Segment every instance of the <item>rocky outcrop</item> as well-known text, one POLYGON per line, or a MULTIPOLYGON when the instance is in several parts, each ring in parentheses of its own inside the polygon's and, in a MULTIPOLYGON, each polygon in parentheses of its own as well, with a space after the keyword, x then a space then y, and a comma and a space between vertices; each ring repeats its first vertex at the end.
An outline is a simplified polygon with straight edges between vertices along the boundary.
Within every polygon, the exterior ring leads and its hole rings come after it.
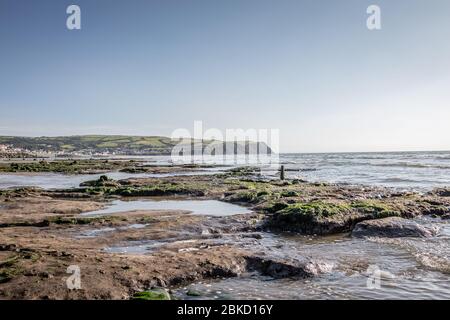
POLYGON ((439 188, 432 191, 434 192, 430 193, 436 195, 443 197, 450 197, 450 188, 439 188))
POLYGON ((433 236, 436 232, 436 230, 421 225, 411 220, 398 217, 390 217, 382 219, 369 220, 358 223, 352 231, 352 236, 357 237, 388 237, 392 238, 399 237, 428 237, 433 236))
POLYGON ((110 179, 105 175, 103 175, 98 178, 100 179, 94 180, 86 181, 80 184, 80 187, 116 187, 120 185, 115 180, 111 179, 110 179))
POLYGON ((297 277, 304 278, 317 276, 320 274, 328 272, 331 270, 331 266, 325 262, 317 261, 312 261, 307 259, 301 260, 285 259, 281 259, 257 256, 247 257, 247 269, 250 271, 256 271, 266 276, 269 276, 276 279, 291 277, 297 277))

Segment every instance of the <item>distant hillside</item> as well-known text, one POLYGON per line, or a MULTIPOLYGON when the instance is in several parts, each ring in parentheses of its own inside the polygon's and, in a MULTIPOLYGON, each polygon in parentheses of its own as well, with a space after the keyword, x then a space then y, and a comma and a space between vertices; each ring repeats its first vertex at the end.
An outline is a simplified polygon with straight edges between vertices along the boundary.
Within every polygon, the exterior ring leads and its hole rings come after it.
MULTIPOLYGON (((173 147, 179 143, 179 140, 173 140, 167 137, 155 136, 132 136, 110 135, 86 135, 82 136, 39 137, 28 137, 0 136, 0 146, 1 144, 33 152, 47 152, 54 153, 58 152, 90 154, 99 153, 111 153, 127 155, 159 155, 170 154, 173 147)), ((235 153, 239 154, 248 153, 248 150, 263 150, 262 147, 267 148, 266 144, 253 142, 247 143, 240 142, 236 144, 234 148, 228 141, 226 144, 215 140, 214 145, 222 145, 230 153, 235 153)), ((188 139, 183 142, 189 144, 192 140, 188 139)), ((204 146, 209 144, 213 141, 204 142, 204 146)))

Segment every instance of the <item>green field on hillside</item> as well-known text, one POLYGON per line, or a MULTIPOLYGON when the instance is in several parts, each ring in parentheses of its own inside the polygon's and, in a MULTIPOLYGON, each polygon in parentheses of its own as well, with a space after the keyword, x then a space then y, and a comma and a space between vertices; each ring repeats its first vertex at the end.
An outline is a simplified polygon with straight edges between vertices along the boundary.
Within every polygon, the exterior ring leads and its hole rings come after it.
MULTIPOLYGON (((113 135, 86 135, 82 136, 37 137, 28 137, 0 136, 0 144, 8 145, 15 148, 19 148, 33 152, 43 151, 46 152, 64 152, 69 153, 73 152, 88 153, 100 153, 104 152, 108 153, 125 154, 170 154, 173 147, 179 143, 179 140, 173 140, 167 137, 157 136, 135 136, 113 135)), ((243 153, 245 146, 250 144, 255 145, 252 141, 251 143, 239 143, 236 153, 243 153)), ((203 141, 204 145, 211 143, 211 141, 203 141)), ((188 143, 193 140, 188 139, 183 141, 188 143)), ((213 143, 223 144, 217 141, 213 143)))

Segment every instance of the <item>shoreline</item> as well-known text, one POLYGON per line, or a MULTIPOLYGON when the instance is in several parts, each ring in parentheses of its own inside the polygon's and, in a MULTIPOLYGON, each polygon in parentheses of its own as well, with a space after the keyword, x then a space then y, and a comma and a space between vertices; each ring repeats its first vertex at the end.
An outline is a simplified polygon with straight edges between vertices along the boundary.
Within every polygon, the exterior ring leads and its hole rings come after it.
MULTIPOLYGON (((46 190, 36 188, 0 189, 0 296, 3 299, 130 299, 140 292, 156 289, 167 292, 198 281, 236 277, 251 272, 277 279, 284 278, 314 278, 329 271, 325 262, 300 256, 294 259, 288 255, 272 251, 276 248, 264 243, 271 234, 296 233, 315 237, 344 234, 348 237, 354 228, 364 221, 380 221, 381 225, 371 228, 371 232, 389 232, 389 236, 399 237, 401 228, 417 216, 426 215, 444 219, 450 212, 450 193, 436 191, 425 194, 397 192, 384 188, 348 186, 290 180, 261 181, 256 170, 251 168, 235 168, 212 175, 204 175, 130 178, 123 180, 113 180, 106 177, 84 182, 79 188, 46 190), (158 199, 173 200, 182 199, 189 200, 216 200, 245 207, 253 213, 227 216, 200 216, 174 210, 149 210, 125 211, 98 217, 85 217, 82 213, 102 209, 119 199, 129 201, 158 199), (85 286, 82 290, 70 290, 65 286, 66 270, 69 265, 80 265, 85 286), (105 252, 105 248, 112 247, 144 246, 143 254, 105 252), (93 237, 76 238, 85 232, 93 237), (401 220, 390 220, 393 216, 401 220)), ((426 232, 413 224, 413 232, 426 232)), ((158 170, 168 169, 162 165, 158 170)))

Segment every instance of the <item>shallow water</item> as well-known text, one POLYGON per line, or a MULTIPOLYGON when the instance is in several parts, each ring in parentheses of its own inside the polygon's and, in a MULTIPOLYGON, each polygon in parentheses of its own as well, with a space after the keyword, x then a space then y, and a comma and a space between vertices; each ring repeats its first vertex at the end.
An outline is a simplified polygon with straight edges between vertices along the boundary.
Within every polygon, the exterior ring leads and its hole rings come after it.
POLYGON ((380 289, 371 289, 367 287, 368 276, 361 274, 349 275, 335 273, 322 276, 316 279, 302 280, 296 280, 287 279, 275 280, 253 275, 236 278, 232 278, 216 282, 208 282, 198 283, 176 291, 175 296, 181 299, 281 299, 295 300, 299 299, 303 300, 316 299, 324 300, 335 299, 448 299, 450 287, 444 278, 439 279, 439 275, 427 272, 419 277, 397 277, 393 279, 386 279, 382 280, 380 289), (201 297, 192 297, 186 293, 190 290, 200 292, 201 297))
POLYGON ((164 240, 157 240, 135 241, 130 241, 125 245, 121 245, 108 247, 104 248, 104 251, 109 253, 130 254, 137 254, 141 255, 153 252, 154 250, 159 249, 167 245, 176 245, 182 243, 196 242, 196 240, 189 239, 185 240, 176 240, 170 241, 166 239, 164 240))
MULTIPOLYGON (((294 234, 258 233, 259 237, 246 237, 241 234, 222 234, 218 237, 212 237, 208 234, 182 234, 172 239, 137 241, 129 242, 106 248, 105 252, 125 254, 147 254, 159 249, 170 250, 201 250, 201 245, 218 245, 231 244, 258 253, 262 253, 273 258, 283 259, 287 258, 301 260, 306 258, 321 262, 329 267, 329 272, 312 279, 284 279, 276 280, 255 274, 251 274, 232 279, 195 283, 187 287, 175 291, 176 297, 188 299, 356 299, 450 299, 450 222, 445 220, 424 217, 416 219, 417 222, 438 229, 440 233, 430 238, 353 238, 348 235, 336 235, 323 237, 313 236, 303 236, 294 234), (201 297, 193 297, 186 294, 190 289, 201 293, 201 297), (379 274, 380 286, 373 288, 370 284, 376 283, 379 274)), ((247 209, 231 204, 211 200, 117 201, 108 208, 84 214, 93 215, 135 210, 187 210, 194 214, 209 215, 211 220, 227 215, 250 213, 247 209)), ((107 228, 93 231, 87 236, 97 236, 105 232, 114 231, 107 228)))
POLYGON ((108 227, 98 229, 94 229, 88 230, 81 232, 81 234, 77 235, 76 238, 90 238, 97 237, 97 236, 111 232, 130 229, 139 229, 144 228, 148 225, 146 224, 132 224, 130 225, 116 228, 108 227))
POLYGON ((450 186, 450 151, 440 152, 392 152, 370 153, 333 153, 311 154, 280 154, 280 162, 286 165, 287 176, 293 178, 301 178, 311 181, 368 185, 384 186, 402 189, 429 190, 437 187, 450 186))
POLYGON ((266 249, 267 254, 280 257, 299 258, 306 257, 324 262, 331 266, 331 271, 318 277, 309 279, 286 279, 276 280, 255 274, 246 275, 236 278, 196 283, 175 291, 177 297, 185 299, 450 299, 450 280, 449 269, 450 257, 449 224, 443 221, 433 221, 432 224, 441 227, 440 235, 430 239, 405 238, 401 239, 381 239, 377 241, 362 239, 354 239, 347 236, 319 237, 309 237, 293 235, 264 234, 262 239, 245 245, 255 251, 266 249), (201 293, 200 298, 187 295, 189 289, 201 293), (378 275, 380 280, 379 287, 374 285, 378 275), (433 263, 424 263, 424 259, 433 263), (439 248, 434 249, 439 242, 439 248))
MULTIPOLYGON (((213 156, 195 157, 194 162, 212 165, 242 166, 246 165, 261 166, 264 170, 262 174, 269 177, 273 177, 279 175, 276 171, 282 163, 288 170, 285 175, 289 178, 299 178, 316 182, 345 183, 351 184, 383 186, 403 189, 425 191, 444 186, 450 186, 450 151, 432 151, 430 152, 383 152, 349 153, 280 154, 279 156, 265 157, 264 156, 247 158, 243 155, 231 156, 213 156)), ((172 163, 170 157, 148 157, 144 158, 150 163, 172 163)))
POLYGON ((106 215, 114 213, 141 210, 176 210, 187 211, 195 215, 220 216, 226 216, 251 213, 251 211, 243 207, 215 200, 132 200, 130 201, 114 200, 109 207, 100 210, 82 213, 82 215, 94 216, 101 215, 106 215))
MULTIPOLYGON (((132 177, 160 177, 177 175, 212 174, 234 167, 248 165, 261 167, 263 176, 269 178, 278 177, 278 169, 281 164, 285 165, 287 178, 298 178, 315 182, 346 183, 345 184, 383 186, 408 190, 427 191, 437 187, 450 186, 450 151, 442 151, 438 152, 390 152, 368 153, 331 153, 309 154, 282 154, 265 159, 264 157, 248 157, 244 155, 232 156, 209 156, 193 158, 196 164, 215 165, 216 167, 203 168, 198 171, 163 174, 134 174, 114 172, 106 174, 112 179, 124 179, 132 177)), ((25 175, 15 174, 0 174, 0 188, 27 186, 36 186, 44 188, 64 188, 77 187, 81 182, 98 178, 101 175, 84 175, 36 174, 25 175)), ((130 157, 124 156, 120 159, 138 159, 152 165, 166 165, 174 163, 170 156, 162 156, 130 157)), ((184 159, 187 164, 192 159, 184 159)))

